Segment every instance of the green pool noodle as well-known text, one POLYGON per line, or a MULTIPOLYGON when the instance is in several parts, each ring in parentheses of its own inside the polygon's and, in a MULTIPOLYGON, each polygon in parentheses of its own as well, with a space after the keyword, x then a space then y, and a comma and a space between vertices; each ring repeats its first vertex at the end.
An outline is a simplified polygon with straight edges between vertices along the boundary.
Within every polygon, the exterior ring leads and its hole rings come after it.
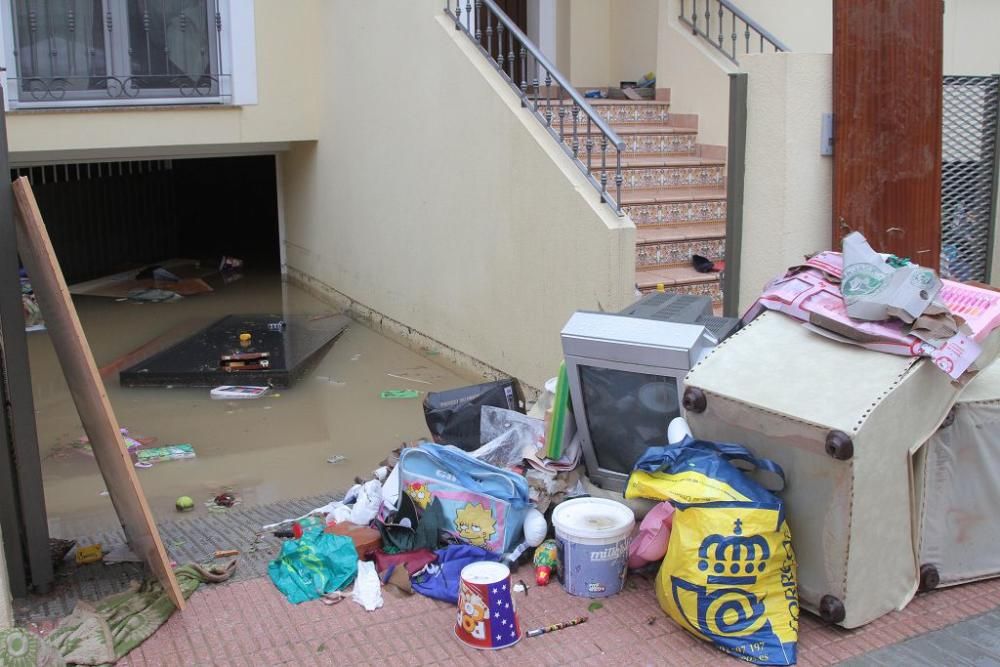
POLYGON ((552 416, 546 438, 547 451, 546 458, 554 460, 561 458, 562 454, 565 424, 568 409, 569 389, 568 377, 564 361, 560 366, 552 412, 552 416))

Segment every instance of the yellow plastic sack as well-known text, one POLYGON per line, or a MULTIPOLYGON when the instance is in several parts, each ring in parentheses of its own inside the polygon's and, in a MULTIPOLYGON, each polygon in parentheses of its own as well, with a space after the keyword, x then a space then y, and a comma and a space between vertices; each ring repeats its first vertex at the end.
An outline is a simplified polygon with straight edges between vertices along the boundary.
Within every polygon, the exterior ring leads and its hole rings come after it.
POLYGON ((766 470, 784 479, 780 467, 769 461, 756 459, 745 449, 735 445, 722 445, 689 439, 677 445, 650 448, 637 464, 626 489, 626 498, 642 497, 673 502, 676 508, 667 553, 658 573, 655 586, 658 600, 665 612, 690 633, 749 663, 768 665, 790 665, 795 663, 799 612, 797 592, 796 563, 789 530, 781 500, 741 472, 730 461, 766 470))

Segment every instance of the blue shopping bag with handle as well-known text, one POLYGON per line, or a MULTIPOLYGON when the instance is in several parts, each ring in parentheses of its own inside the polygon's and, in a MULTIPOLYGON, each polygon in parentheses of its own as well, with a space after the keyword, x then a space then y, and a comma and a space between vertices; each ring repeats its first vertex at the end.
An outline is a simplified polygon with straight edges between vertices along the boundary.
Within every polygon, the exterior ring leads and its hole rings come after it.
POLYGON ((401 491, 410 497, 420 512, 436 498, 441 504, 445 521, 444 529, 460 540, 495 553, 503 553, 510 550, 521 539, 524 517, 531 505, 528 486, 524 476, 482 462, 456 447, 425 442, 416 447, 404 449, 399 462, 401 491))

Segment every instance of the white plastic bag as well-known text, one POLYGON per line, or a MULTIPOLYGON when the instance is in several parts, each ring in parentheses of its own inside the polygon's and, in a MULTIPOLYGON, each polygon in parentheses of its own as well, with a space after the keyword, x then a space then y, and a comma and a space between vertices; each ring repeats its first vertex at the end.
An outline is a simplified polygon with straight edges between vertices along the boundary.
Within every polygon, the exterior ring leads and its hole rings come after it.
POLYGON ((378 514, 382 501, 382 485, 376 478, 363 484, 351 511, 350 522, 360 525, 368 525, 375 519, 378 514))
POLYGON ((358 560, 358 571, 352 593, 352 600, 362 606, 368 611, 373 611, 383 606, 383 599, 381 591, 381 584, 373 562, 358 560))

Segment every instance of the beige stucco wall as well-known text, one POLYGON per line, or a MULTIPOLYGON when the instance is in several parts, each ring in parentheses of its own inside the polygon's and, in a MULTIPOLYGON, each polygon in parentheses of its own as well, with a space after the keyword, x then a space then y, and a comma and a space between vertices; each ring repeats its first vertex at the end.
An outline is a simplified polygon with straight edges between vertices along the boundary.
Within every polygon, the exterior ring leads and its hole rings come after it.
POLYGON ((755 300, 766 282, 803 258, 805 254, 829 248, 831 240, 833 158, 820 156, 821 115, 832 110, 832 56, 823 54, 798 54, 794 53, 746 57, 744 66, 748 75, 748 125, 739 304, 741 312, 755 300))
POLYGON ((678 19, 680 11, 680 0, 659 0, 658 25, 657 64, 656 70, 658 87, 671 88, 671 111, 675 113, 696 113, 699 117, 699 142, 704 144, 723 145, 728 144, 728 120, 729 88, 728 73, 736 71, 736 67, 710 46, 703 39, 692 36, 689 28, 683 26, 678 19))
MULTIPOLYGON (((945 0, 944 29, 944 73, 949 74, 986 75, 1000 72, 1000 46, 996 38, 996 26, 1000 25, 1000 3, 996 0, 945 0)), ((787 44, 794 52, 815 53, 828 53, 832 51, 832 0, 733 0, 735 4, 761 25, 787 44)))
POLYGON ((7 117, 10 147, 14 161, 25 153, 60 152, 70 158, 78 151, 90 156, 122 157, 139 148, 162 147, 164 156, 181 146, 203 146, 222 147, 235 144, 260 144, 317 138, 320 115, 318 103, 322 89, 329 85, 329 76, 321 68, 320 52, 329 45, 317 21, 323 0, 298 0, 281 4, 272 0, 254 0, 259 104, 243 107, 153 108, 12 112, 7 117))
POLYGON ((574 0, 569 5, 570 14, 569 19, 569 49, 570 53, 569 74, 570 82, 576 87, 599 86, 611 85, 613 42, 611 31, 612 0, 574 0))
POLYGON ((319 18, 328 46, 322 65, 327 76, 338 84, 324 90, 319 142, 295 145, 282 159, 288 263, 292 277, 305 275, 310 285, 321 285, 448 346, 537 387, 555 374, 561 355, 560 330, 574 309, 617 309, 628 303, 634 280, 634 226, 600 203, 597 194, 465 37, 445 23, 438 0, 381 1, 360 3, 329 2, 319 18), (400 59, 394 45, 405 44, 414 57, 400 59))
POLYGON ((581 87, 618 85, 623 80, 636 81, 646 73, 655 70, 657 63, 657 25, 660 0, 565 0, 557 6, 558 15, 567 25, 567 32, 563 34, 568 57, 558 64, 574 86, 581 87))
POLYGON ((564 75, 571 78, 571 16, 572 0, 556 0, 556 57, 554 64, 564 75))
POLYGON ((617 85, 622 80, 633 81, 638 80, 646 73, 651 71, 655 73, 657 65, 657 51, 659 0, 613 0, 611 15, 611 48, 612 52, 609 84, 617 85))
POLYGON ((949 74, 984 75, 1000 73, 1000 43, 997 39, 997 28, 1000 24, 1000 3, 995 0, 945 0, 944 34, 944 73, 949 74))
MULTIPOLYGON (((832 0, 733 0, 733 4, 739 8, 757 23, 787 45, 795 53, 830 53, 832 49, 832 0)), ((743 29, 740 23, 738 31, 742 36, 743 29)))

